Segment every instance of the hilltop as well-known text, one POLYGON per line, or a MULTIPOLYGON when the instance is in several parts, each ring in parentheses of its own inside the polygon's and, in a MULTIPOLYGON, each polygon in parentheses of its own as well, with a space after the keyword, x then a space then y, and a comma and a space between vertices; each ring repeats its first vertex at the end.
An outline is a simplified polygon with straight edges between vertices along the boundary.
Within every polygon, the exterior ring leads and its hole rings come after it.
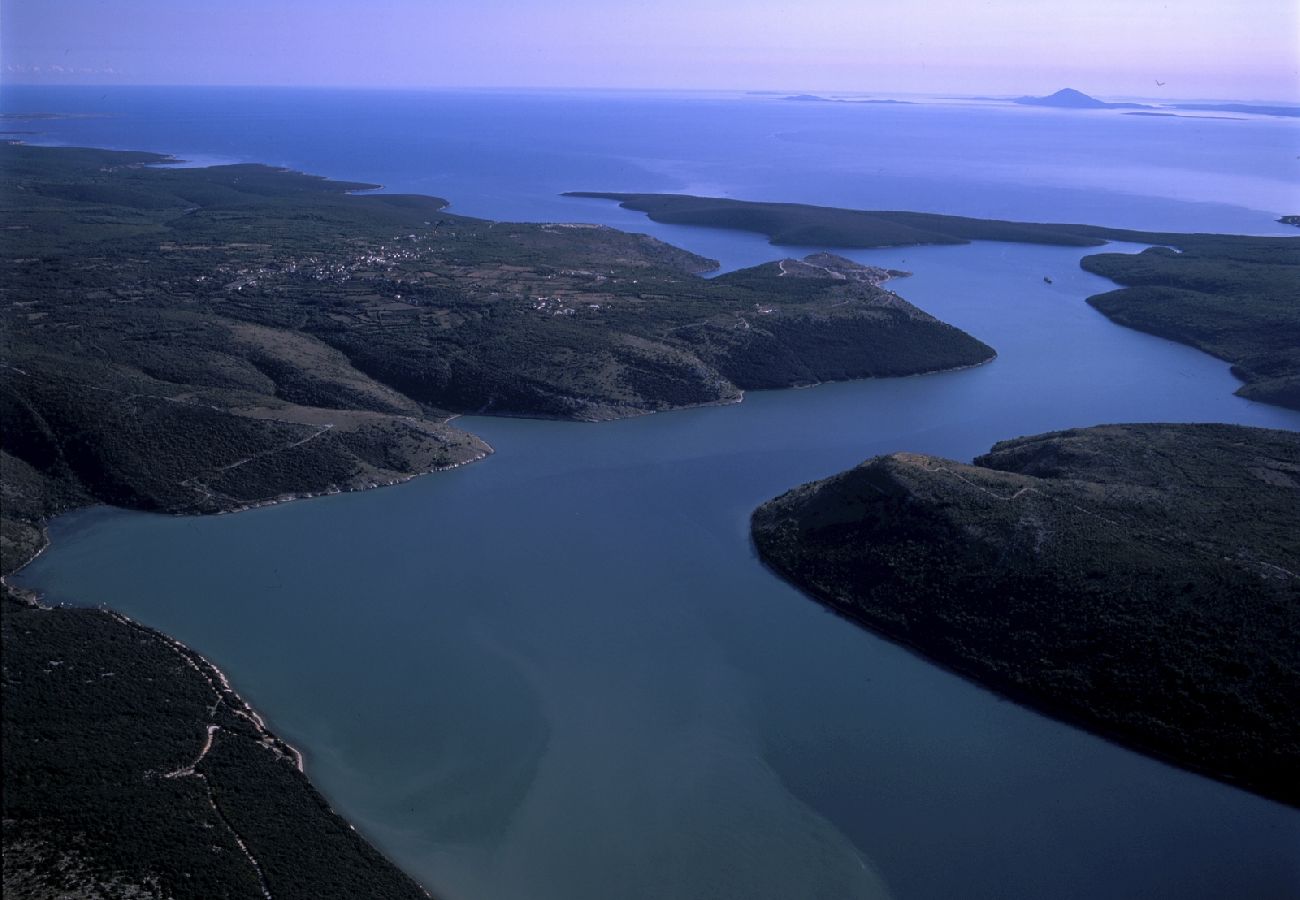
POLYGON ((1024 96, 1017 98, 1012 102, 1022 105, 1041 106, 1068 109, 1111 109, 1116 108, 1139 109, 1151 109, 1149 105, 1127 102, 1111 102, 1103 101, 1071 88, 1064 88, 1050 95, 1044 96, 1024 96))

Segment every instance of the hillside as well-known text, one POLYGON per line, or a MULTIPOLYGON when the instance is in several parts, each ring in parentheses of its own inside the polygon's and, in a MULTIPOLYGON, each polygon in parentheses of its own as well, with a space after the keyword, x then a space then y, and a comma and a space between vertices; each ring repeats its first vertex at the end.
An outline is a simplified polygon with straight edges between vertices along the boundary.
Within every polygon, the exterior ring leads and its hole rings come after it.
POLYGON ((907 453, 875 458, 845 473, 794 490, 760 507, 753 516, 753 537, 765 563, 824 603, 870 628, 1011 697, 1122 742, 1292 804, 1300 806, 1300 722, 1294 714, 1300 675, 1300 434, 1222 425, 1123 425, 1074 430, 1001 442, 972 465, 907 453))
POLYGON ((845 260, 823 260, 796 279, 776 264, 709 280, 695 276, 715 263, 652 239, 601 227, 496 223, 447 214, 439 198, 351 193, 374 186, 330 181, 266 167, 167 168, 152 154, 0 145, 0 206, 5 213, 0 284, 0 412, 6 423, 2 458, 4 568, 13 569, 41 539, 32 523, 69 506, 95 501, 170 512, 224 511, 280 498, 381 484, 478 458, 489 450, 479 440, 444 424, 450 413, 471 412, 595 420, 735 400, 747 389, 960 367, 991 359, 991 348, 903 302, 845 260))
POLYGON ((370 846, 328 806, 299 769, 297 753, 274 736, 204 659, 176 642, 113 613, 92 609, 47 609, 25 603, 5 589, 0 605, 3 633, 4 895, 16 898, 256 898, 416 900, 429 895, 370 846))
POLYGON ((1188 344, 1233 364, 1233 373, 1246 383, 1236 394, 1254 400, 1300 410, 1300 248, 1291 240, 1259 240, 1250 245, 1204 240, 1188 244, 1181 254, 1160 246, 1135 254, 1100 254, 1083 258, 1081 264, 1086 270, 1109 278, 1125 287, 1088 298, 1089 303, 1119 324, 1188 344))
POLYGON ((1116 322, 1194 346, 1234 364, 1234 373, 1248 383, 1237 393, 1250 399, 1300 410, 1300 238, 1154 232, 1070 224, 1012 222, 923 213, 857 210, 676 195, 583 193, 578 196, 616 200, 626 208, 642 211, 656 221, 751 231, 767 235, 775 245, 864 248, 921 244, 962 244, 977 240, 1092 247, 1115 241, 1164 245, 1139 254, 1101 254, 1083 258, 1082 267, 1132 288, 1095 296, 1087 301, 1116 322))
MULTIPOLYGON (((352 193, 373 188, 259 166, 168 169, 159 155, 0 145, 0 395, 0 573, 13 572, 41 548, 46 518, 94 502, 172 513, 212 513, 317 493, 370 487, 482 458, 491 448, 445 421, 457 411, 599 420, 740 398, 742 390, 966 366, 992 358, 992 348, 922 312, 880 286, 896 274, 825 255, 778 262, 711 280, 696 277, 715 263, 646 237, 593 226, 507 224, 449 215, 439 198, 352 193)), ((208 662, 177 642, 105 610, 41 608, 5 589, 0 613, 4 651, 4 889, 7 897, 420 897, 425 893, 355 833, 308 783, 291 748, 272 735, 208 662)))

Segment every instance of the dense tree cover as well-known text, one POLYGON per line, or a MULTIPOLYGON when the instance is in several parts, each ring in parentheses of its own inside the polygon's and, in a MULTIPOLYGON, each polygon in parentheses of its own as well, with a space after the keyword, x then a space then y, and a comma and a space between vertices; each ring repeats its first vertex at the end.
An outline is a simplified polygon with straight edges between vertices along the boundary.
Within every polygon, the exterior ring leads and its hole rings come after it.
POLYGON ((1300 409, 1300 239, 1141 231, 1070 224, 1009 222, 925 213, 855 210, 794 204, 776 204, 682 195, 577 192, 571 195, 614 200, 657 221, 745 230, 767 235, 773 243, 794 246, 876 247, 921 244, 959 244, 979 240, 1095 247, 1111 240, 1163 245, 1138 254, 1101 254, 1083 258, 1082 267, 1128 287, 1089 298, 1088 302, 1118 323, 1186 343, 1234 363, 1234 373, 1248 383, 1237 393, 1250 399, 1300 409))
POLYGON ((743 389, 967 366, 991 358, 991 348, 899 300, 848 260, 825 259, 791 277, 773 265, 711 281, 695 275, 716 264, 655 240, 600 227, 495 223, 446 214, 439 198, 351 193, 369 187, 253 165, 201 169, 159 167, 165 158, 147 154, 0 144, 0 202, 8 225, 0 235, 1 412, 5 416, 3 485, 18 500, 0 530, 7 571, 27 557, 40 540, 34 521, 88 499, 170 512, 229 509, 282 497, 385 483, 483 455, 482 443, 439 422, 453 411, 597 419, 738 399, 743 389))
MULTIPOLYGON (((438 198, 350 194, 371 185, 335 182, 255 165, 170 170, 157 155, 0 144, 0 403, 0 571, 12 571, 40 549, 45 518, 91 501, 170 512, 212 512, 293 496, 383 483, 480 457, 487 445, 443 423, 447 412, 472 411, 594 419, 738 399, 741 389, 965 366, 992 358, 990 347, 916 310, 877 285, 887 275, 828 258, 790 278, 779 268, 711 281, 695 277, 716 264, 652 239, 603 228, 493 223, 446 214, 438 198)), ((292 753, 250 718, 237 697, 216 687, 208 664, 177 643, 97 610, 42 610, 6 596, 3 609, 5 887, 22 896, 119 895, 170 897, 407 897, 423 893, 338 819, 292 763, 292 753)))
POLYGON ((835 610, 1017 699, 1163 757, 1300 806, 1300 722, 1294 713, 1300 678, 1300 434, 1222 425, 1124 425, 1075 430, 1002 442, 972 465, 908 453, 879 457, 832 478, 796 489, 762 506, 753 517, 753 536, 764 562, 835 610))
MULTIPOLYGON (((1086 247, 1117 241, 1187 246, 1203 243, 1249 247, 1259 239, 1246 236, 1143 231, 1082 224, 1016 222, 931 213, 850 209, 790 203, 773 203, 673 194, 644 194, 600 192, 568 192, 567 196, 614 200, 627 209, 644 212, 655 221, 752 231, 768 236, 776 245, 863 248, 928 244, 962 244, 980 240, 1086 247)), ((1300 239, 1279 239, 1293 247, 1300 246, 1300 239)))
POLYGON ((1179 253, 1163 247, 1153 247, 1139 254, 1101 254, 1084 258, 1083 268, 1111 279, 1126 287, 1089 298, 1088 302, 1117 323, 1194 346, 1233 364, 1233 373, 1247 383, 1236 393, 1250 399, 1300 410, 1300 244, 1294 239, 1257 239, 1246 246, 1236 242, 1197 241, 1179 253))
POLYGON ((359 837, 310 786, 289 749, 266 732, 203 659, 157 633, 96 609, 44 609, 19 600, 5 588, 0 625, 3 629, 4 885, 6 896, 53 897, 102 895, 189 898, 262 898, 264 886, 275 898, 420 898, 428 895, 359 837), (202 753, 210 726, 215 726, 209 751, 202 753))

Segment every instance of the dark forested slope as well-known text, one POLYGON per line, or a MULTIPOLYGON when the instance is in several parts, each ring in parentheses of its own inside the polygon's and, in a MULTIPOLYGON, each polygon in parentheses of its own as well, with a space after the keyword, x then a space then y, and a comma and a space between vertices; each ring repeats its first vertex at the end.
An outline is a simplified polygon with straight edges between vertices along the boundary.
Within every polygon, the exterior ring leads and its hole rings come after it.
POLYGON ((205 660, 173 640, 101 609, 46 609, 23 602, 5 588, 0 610, 3 634, 4 894, 13 898, 267 898, 423 898, 427 893, 373 849, 327 805, 299 769, 297 754, 272 734, 205 660))
POLYGON ((1157 246, 1138 254, 1100 254, 1083 258, 1082 267, 1117 282, 1124 288, 1088 298, 1088 302, 1117 323, 1188 344, 1232 363, 1234 374, 1246 382, 1236 393, 1250 399, 1300 410, 1300 245, 1293 239, 1258 239, 1248 244, 1232 241, 1216 242, 1207 238, 1188 244, 1181 253, 1157 246))
POLYGON ((1125 285, 1126 289, 1090 297, 1089 302, 1117 323, 1188 343, 1234 364, 1234 372, 1247 383, 1237 393, 1254 400, 1300 409, 1300 238, 1154 232, 1072 224, 1012 222, 925 213, 858 210, 677 195, 597 193, 579 193, 573 195, 614 200, 657 221, 754 231, 781 245, 860 248, 925 244, 960 244, 978 240, 1094 247, 1111 240, 1163 245, 1137 255, 1108 253, 1083 258, 1082 267, 1125 285))
POLYGON ((833 608, 998 690, 1126 743, 1300 806, 1300 542, 1300 434, 1224 425, 1121 425, 1068 431, 1002 442, 971 465, 911 453, 880 457, 839 475, 794 490, 762 506, 753 517, 753 535, 762 558, 784 576, 833 608))
POLYGON ((766 266, 712 280, 696 277, 714 263, 647 237, 601 227, 496 223, 446 214, 439 198, 349 193, 367 187, 254 165, 169 169, 151 154, 0 144, 0 204, 7 224, 0 234, 0 414, 5 420, 3 468, 5 568, 27 557, 40 539, 30 524, 71 504, 98 501, 171 512, 230 509, 281 497, 384 483, 483 456, 481 442, 442 423, 451 411, 599 419, 737 399, 743 389, 959 367, 991 359, 992 349, 914 308, 878 285, 889 275, 839 259, 766 266))
MULTIPOLYGON (((266 167, 166 168, 155 154, 31 147, 0 144, 0 558, 0 573, 18 568, 40 548, 44 520, 60 511, 95 502, 169 512, 217 512, 290 497, 387 483, 482 457, 487 445, 445 422, 461 410, 595 420, 739 398, 741 390, 966 366, 992 358, 990 347, 910 306, 879 285, 893 274, 829 256, 783 261, 710 281, 696 276, 714 263, 654 240, 601 227, 494 223, 447 214, 436 197, 351 194, 371 185, 335 182, 266 167)), ((423 893, 332 812, 296 766, 293 752, 269 732, 205 661, 174 641, 101 610, 46 610, 8 595, 2 616, 4 653, 4 886, 7 897, 413 897, 423 893)))

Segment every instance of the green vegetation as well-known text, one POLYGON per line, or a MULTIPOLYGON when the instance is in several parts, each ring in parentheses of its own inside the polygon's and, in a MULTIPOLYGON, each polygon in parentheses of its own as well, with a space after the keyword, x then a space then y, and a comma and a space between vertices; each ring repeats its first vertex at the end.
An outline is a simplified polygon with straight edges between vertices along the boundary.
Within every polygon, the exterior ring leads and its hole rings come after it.
POLYGON ((1097 246, 1107 241, 1106 230, 1082 225, 1037 224, 898 211, 866 211, 786 203, 766 203, 684 195, 571 192, 568 196, 615 200, 623 207, 644 212, 654 221, 750 231, 766 235, 775 245, 862 248, 928 244, 963 244, 975 240, 988 240, 1072 246, 1097 246))
POLYGON ((742 390, 966 366, 992 358, 992 349, 908 305, 878 285, 888 274, 829 257, 789 278, 777 264, 708 281, 695 275, 717 264, 644 236, 599 227, 495 223, 449 215, 437 197, 351 194, 369 187, 253 165, 197 169, 160 167, 156 154, 0 145, 0 196, 5 215, 0 282, 0 414, 5 418, 2 465, 4 570, 11 570, 40 545, 39 521, 58 510, 93 501, 172 512, 233 509, 286 497, 386 483, 483 456, 484 444, 443 423, 449 413, 470 412, 597 419, 738 399, 742 390))
MULTIPOLYGON (((738 399, 742 390, 972 365, 993 357, 991 348, 919 311, 879 285, 894 274, 826 255, 782 262, 713 280, 696 277, 717 264, 649 238, 598 227, 494 223, 447 214, 436 197, 350 194, 371 185, 335 182, 260 166, 170 169, 154 154, 0 145, 0 418, 0 573, 14 570, 40 549, 47 517, 94 501, 167 512, 214 512, 316 493, 373 486, 482 457, 487 445, 445 423, 448 413, 464 411, 600 419, 738 399)), ((39 610, 4 589, 4 889, 17 896, 260 897, 403 897, 423 894, 336 817, 295 766, 292 752, 265 730, 201 657, 163 636, 100 610, 39 610)))
POLYGON ((1139 254, 1102 254, 1083 258, 1082 267, 1130 288, 1092 297, 1087 301, 1117 323, 1186 343, 1233 363, 1234 373, 1248 383, 1237 393, 1250 399, 1300 410, 1300 239, 1136 231, 1084 225, 1005 222, 934 214, 851 210, 792 204, 774 204, 680 195, 580 193, 572 195, 615 200, 627 208, 646 212, 654 221, 744 230, 766 234, 775 244, 866 248, 920 244, 957 244, 980 240, 1095 247, 1111 240, 1164 245, 1139 254))
POLYGON ((3 607, 4 895, 29 898, 116 896, 195 898, 421 898, 429 895, 375 851, 327 805, 296 766, 296 753, 275 738, 201 657, 160 634, 100 609, 43 609, 20 599, 4 588, 3 607))
POLYGON ((858 210, 787 203, 771 203, 671 194, 645 194, 598 192, 568 192, 566 196, 612 200, 629 209, 643 212, 654 221, 750 231, 765 235, 778 245, 853 248, 870 248, 932 244, 965 244, 976 240, 1086 247, 1113 241, 1172 245, 1183 249, 1201 244, 1249 248, 1262 240, 1300 254, 1300 239, 1145 231, 1079 224, 1017 222, 918 212, 858 210))
POLYGON ((1300 434, 1224 425, 1123 425, 1074 430, 1001 442, 971 465, 906 453, 875 458, 848 472, 794 490, 755 511, 752 532, 763 561, 828 606, 1009 696, 1144 750, 1291 804, 1300 806, 1300 721, 1294 713, 1300 673, 1300 434))
POLYGON ((1150 248, 1139 254, 1099 254, 1082 259, 1084 269, 1109 278, 1126 287, 1088 298, 1088 302, 1117 323, 1191 345, 1233 364, 1233 373, 1247 383, 1236 393, 1250 399, 1300 410, 1300 248, 1295 239, 1257 239, 1249 244, 1232 241, 1217 243, 1204 238, 1187 246, 1180 254, 1164 247, 1150 248))

